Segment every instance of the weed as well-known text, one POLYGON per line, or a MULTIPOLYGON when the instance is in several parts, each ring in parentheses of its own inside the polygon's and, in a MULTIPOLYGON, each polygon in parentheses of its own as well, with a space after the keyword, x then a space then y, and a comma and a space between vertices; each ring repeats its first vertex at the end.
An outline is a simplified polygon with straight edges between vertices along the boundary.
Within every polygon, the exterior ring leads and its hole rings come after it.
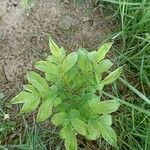
POLYGON ((23 103, 23 106, 20 111, 25 113, 33 111, 40 105, 36 119, 38 123, 45 120, 51 118, 51 122, 56 126, 60 126, 60 136, 65 142, 65 146, 67 150, 73 150, 77 149, 77 135, 80 134, 86 138, 90 140, 95 140, 101 137, 101 136, 113 146, 117 147, 117 138, 115 132, 111 127, 112 123, 112 118, 110 114, 115 111, 119 108, 120 104, 116 98, 109 100, 103 100, 102 96, 102 91, 104 86, 112 83, 118 78, 122 71, 122 67, 117 69, 104 78, 103 74, 109 70, 113 63, 108 59, 104 59, 106 54, 110 48, 112 44, 112 42, 105 43, 101 45, 97 51, 89 52, 82 48, 80 48, 76 53, 75 51, 67 55, 63 47, 59 48, 50 37, 49 44, 52 55, 48 56, 47 61, 40 61, 34 64, 35 68, 45 73, 45 77, 44 78, 37 73, 33 71, 28 72, 27 75, 28 84, 24 86, 24 90, 10 101, 14 104, 23 103))

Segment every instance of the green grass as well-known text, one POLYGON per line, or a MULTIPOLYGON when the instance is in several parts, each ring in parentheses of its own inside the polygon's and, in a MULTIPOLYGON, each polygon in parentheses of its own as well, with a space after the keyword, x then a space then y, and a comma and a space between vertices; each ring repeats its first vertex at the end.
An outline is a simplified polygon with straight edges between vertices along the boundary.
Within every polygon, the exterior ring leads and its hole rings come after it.
POLYGON ((125 92, 122 93, 119 88, 115 84, 112 88, 117 97, 119 97, 125 100, 122 104, 123 104, 120 111, 116 116, 116 122, 114 121, 115 126, 118 133, 118 139, 119 149, 132 150, 150 150, 150 128, 149 130, 150 122, 149 114, 150 112, 150 107, 149 103, 150 95, 150 1, 148 0, 103 0, 104 6, 111 5, 113 6, 113 12, 112 16, 118 17, 120 23, 119 28, 120 28, 117 34, 116 32, 117 38, 114 40, 118 41, 121 48, 114 48, 113 50, 116 60, 118 66, 124 65, 124 74, 123 76, 125 80, 120 79, 121 83, 120 83, 123 88, 125 92))
POLYGON ((150 54, 150 6, 150 2, 147 0, 135 0, 137 1, 132 0, 128 0, 120 1, 120 3, 112 0, 103 0, 117 5, 115 7, 118 9, 116 14, 120 16, 119 19, 120 19, 121 27, 120 25, 121 31, 121 37, 123 44, 122 50, 116 51, 119 57, 118 58, 120 64, 128 63, 130 70, 136 72, 140 80, 139 81, 142 87, 144 83, 145 84, 149 87, 150 87, 150 80, 149 82, 150 76, 149 72, 150 68, 150 60, 149 62, 150 54))

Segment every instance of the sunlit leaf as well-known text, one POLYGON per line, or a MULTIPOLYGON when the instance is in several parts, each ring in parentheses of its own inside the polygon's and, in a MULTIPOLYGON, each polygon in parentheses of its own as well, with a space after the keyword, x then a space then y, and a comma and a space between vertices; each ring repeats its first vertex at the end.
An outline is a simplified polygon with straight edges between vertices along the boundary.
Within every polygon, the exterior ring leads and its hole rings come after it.
POLYGON ((33 98, 34 100, 34 95, 28 92, 23 91, 23 92, 20 93, 11 100, 11 103, 14 104, 21 103, 25 103, 31 101, 33 98))
POLYGON ((49 55, 46 60, 51 63, 53 63, 57 65, 59 61, 55 56, 51 55, 49 55))
POLYGON ((105 115, 100 116, 99 120, 101 121, 99 122, 103 122, 105 125, 110 126, 112 125, 112 116, 110 115, 105 114, 105 115))
POLYGON ((37 91, 35 89, 32 85, 26 84, 28 85, 24 85, 23 87, 25 91, 30 92, 33 94, 38 95, 37 91))
POLYGON ((59 48, 50 36, 49 38, 49 44, 50 50, 53 55, 54 56, 59 58, 60 56, 61 58, 61 52, 59 48))
POLYGON ((97 63, 103 59, 104 59, 106 54, 109 50, 113 43, 114 42, 107 42, 109 43, 105 43, 101 45, 97 51, 97 53, 95 59, 96 59, 95 62, 97 63))
POLYGON ((97 53, 96 51, 91 51, 93 52, 90 52, 87 54, 90 61, 94 63, 95 61, 95 60, 97 53))
POLYGON ((46 73, 57 74, 59 74, 59 69, 57 65, 53 63, 51 63, 47 61, 39 61, 35 63, 34 67, 37 69, 46 73))
POLYGON ((71 119, 71 123, 75 131, 79 133, 79 134, 86 135, 87 135, 87 124, 83 121, 79 119, 75 118, 73 119, 71 119))
POLYGON ((106 122, 99 121, 98 124, 98 129, 104 139, 112 145, 116 147, 117 145, 117 139, 115 131, 109 126, 104 123, 106 122))
POLYGON ((54 107, 56 107, 62 103, 62 99, 59 98, 59 97, 55 97, 57 98, 54 98, 54 107))
POLYGON ((95 70, 98 75, 100 75, 104 72, 108 71, 108 69, 114 64, 108 59, 106 59, 101 61, 95 66, 95 70))
POLYGON ((77 142, 76 135, 73 129, 68 127, 69 128, 65 127, 67 128, 62 128, 61 132, 60 130, 60 135, 65 141, 65 146, 66 150, 77 150, 77 142))
POLYGON ((120 75, 122 71, 122 67, 119 67, 119 68, 109 74, 105 79, 100 82, 105 85, 108 84, 109 84, 115 81, 120 75))
POLYGON ((98 130, 97 125, 94 119, 90 119, 88 122, 88 127, 87 125, 88 132, 88 134, 87 138, 91 140, 97 140, 95 139, 99 138, 100 134, 98 130))
POLYGON ((49 87, 45 79, 43 78, 38 74, 32 71, 31 71, 27 73, 27 79, 29 82, 30 83, 35 87, 33 88, 36 88, 39 92, 40 93, 44 93, 48 91, 49 89, 49 87))
POLYGON ((37 120, 36 118, 37 122, 43 121, 47 119, 51 116, 53 107, 53 100, 54 99, 50 98, 48 99, 44 102, 42 104, 39 109, 37 116, 37 120))
POLYGON ((61 125, 65 122, 63 121, 67 121, 65 120, 68 116, 67 113, 63 112, 59 112, 61 113, 57 113, 54 115, 53 116, 51 119, 51 121, 54 125, 59 126, 57 125, 61 125))
POLYGON ((78 55, 76 52, 73 52, 69 54, 64 60, 62 64, 62 71, 67 72, 68 71, 77 63, 78 55))
POLYGON ((34 97, 33 99, 29 101, 24 104, 20 111, 24 113, 34 111, 38 106, 40 102, 40 97, 34 97))
POLYGON ((85 51, 81 49, 79 49, 78 52, 78 57, 79 55, 78 60, 78 65, 80 69, 84 72, 85 72, 87 59, 87 55, 85 51))
POLYGON ((116 100, 108 100, 100 102, 97 100, 91 100, 89 103, 89 105, 91 109, 91 111, 92 109, 94 113, 95 112, 99 114, 109 114, 116 111, 116 109, 117 111, 120 105, 120 103, 116 100))
POLYGON ((69 113, 70 117, 73 118, 81 118, 80 112, 76 109, 71 109, 69 113))

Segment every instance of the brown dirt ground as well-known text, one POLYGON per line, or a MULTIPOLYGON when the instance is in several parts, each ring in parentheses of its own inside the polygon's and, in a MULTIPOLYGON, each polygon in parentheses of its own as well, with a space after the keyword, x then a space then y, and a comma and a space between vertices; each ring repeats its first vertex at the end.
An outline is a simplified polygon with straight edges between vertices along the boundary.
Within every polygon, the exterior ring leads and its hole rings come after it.
POLYGON ((92 8, 91 4, 90 6, 76 5, 67 1, 61 2, 58 0, 39 0, 35 1, 30 5, 28 9, 23 9, 20 4, 18 0, 0 0, 0 64, 0 91, 5 92, 7 95, 11 90, 13 88, 19 88, 21 84, 25 81, 25 75, 28 70, 32 68, 32 63, 41 58, 45 58, 49 52, 48 43, 48 35, 51 35, 58 44, 63 46, 69 51, 76 49, 80 46, 90 49, 97 47, 103 39, 111 33, 111 27, 108 27, 108 23, 104 16, 101 8, 92 8))
POLYGON ((92 50, 98 46, 102 40, 106 38, 110 34, 112 29, 111 22, 108 22, 103 13, 103 9, 100 7, 93 7, 91 3, 87 4, 89 5, 74 4, 66 0, 62 1, 58 0, 38 0, 34 1, 32 0, 30 4, 27 9, 23 8, 18 0, 0 0, 0 92, 2 92, 8 97, 10 97, 16 93, 22 86, 26 82, 25 77, 27 70, 32 69, 32 64, 36 61, 47 56, 49 52, 48 43, 48 37, 50 34, 59 45, 63 45, 68 51, 72 51, 76 49, 81 46, 90 50, 92 50))

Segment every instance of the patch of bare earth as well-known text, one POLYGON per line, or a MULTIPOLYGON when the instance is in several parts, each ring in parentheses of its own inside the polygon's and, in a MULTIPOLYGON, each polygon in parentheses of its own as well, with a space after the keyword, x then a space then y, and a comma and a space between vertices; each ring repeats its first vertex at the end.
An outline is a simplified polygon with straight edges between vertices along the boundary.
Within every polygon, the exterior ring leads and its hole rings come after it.
POLYGON ((16 93, 22 85, 26 82, 25 77, 27 70, 32 69, 32 63, 42 58, 45 58, 49 52, 48 43, 48 37, 50 34, 59 45, 63 45, 68 51, 73 51, 79 47, 83 47, 92 50, 98 46, 102 40, 106 38, 111 32, 110 28, 107 21, 103 15, 103 11, 101 7, 95 8, 90 4, 88 5, 76 5, 67 1, 53 0, 40 0, 32 1, 28 9, 24 9, 20 4, 19 0, 0 0, 0 92, 4 92, 6 96, 10 96, 16 93))

